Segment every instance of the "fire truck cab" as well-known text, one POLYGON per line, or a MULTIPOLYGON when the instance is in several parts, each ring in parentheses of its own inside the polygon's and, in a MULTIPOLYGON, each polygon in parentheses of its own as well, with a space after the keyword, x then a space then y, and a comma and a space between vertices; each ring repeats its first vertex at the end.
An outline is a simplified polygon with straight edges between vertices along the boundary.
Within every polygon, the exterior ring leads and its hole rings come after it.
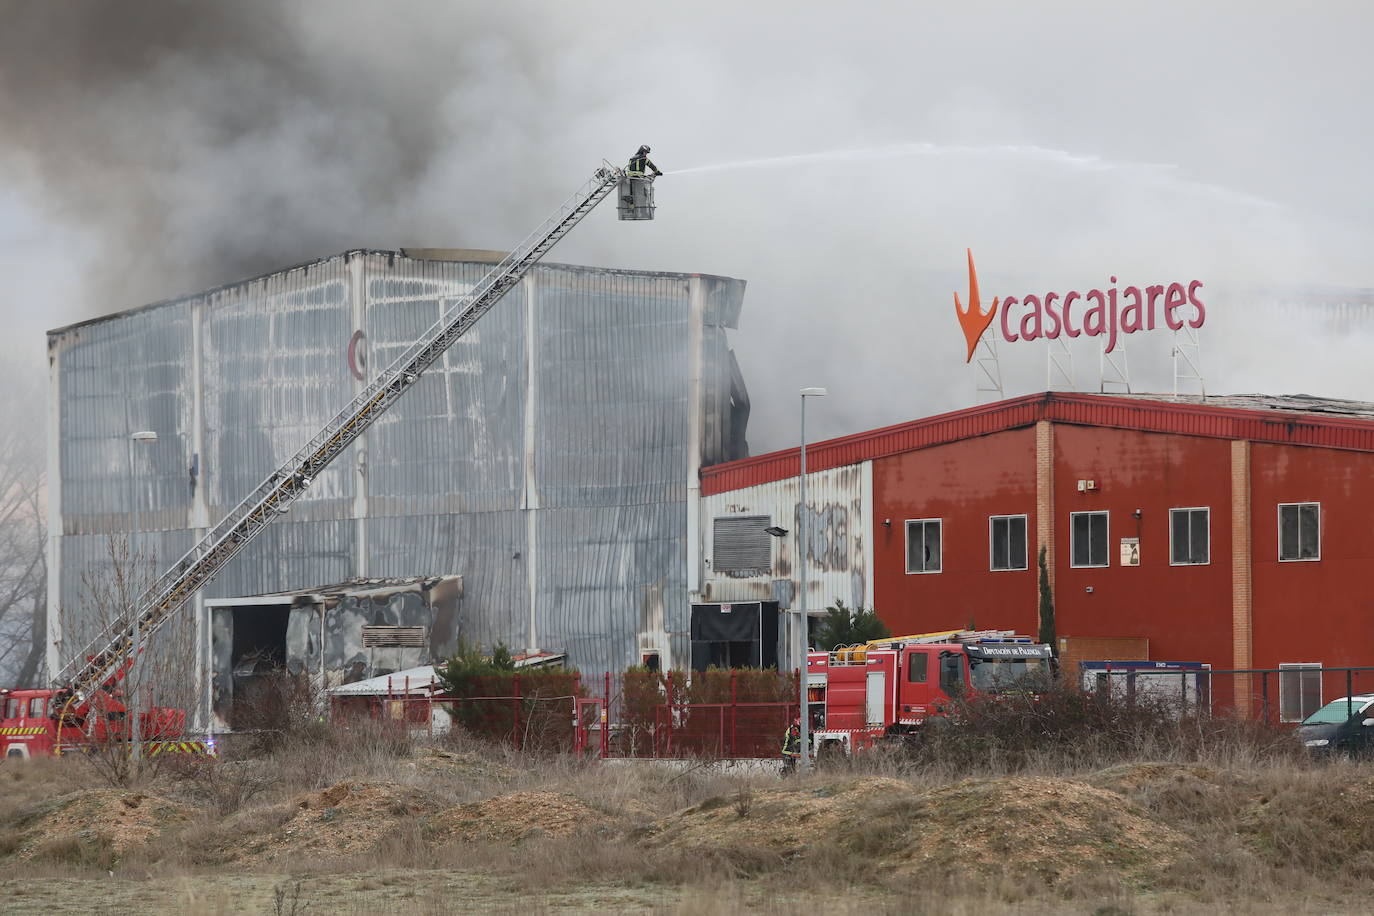
POLYGON ((52 722, 49 716, 49 704, 52 699, 52 690, 0 690, 0 757, 6 760, 46 756, 52 753, 53 733, 52 722))
POLYGON ((1048 674, 1052 656, 1051 649, 1008 631, 949 631, 877 640, 864 645, 808 654, 807 670, 808 700, 814 753, 855 752, 886 738, 916 733, 931 718, 943 715, 951 700, 972 692, 993 693, 1025 688, 1038 677, 1048 674))

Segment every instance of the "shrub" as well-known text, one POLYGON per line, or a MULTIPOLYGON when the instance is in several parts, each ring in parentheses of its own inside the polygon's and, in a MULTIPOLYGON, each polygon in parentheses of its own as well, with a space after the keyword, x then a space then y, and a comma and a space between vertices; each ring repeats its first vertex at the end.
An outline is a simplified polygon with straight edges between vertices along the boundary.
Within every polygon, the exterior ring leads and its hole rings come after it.
POLYGON ((457 723, 471 734, 512 741, 519 748, 535 751, 542 751, 571 746, 573 724, 570 706, 573 697, 585 695, 577 670, 563 667, 516 671, 509 650, 499 642, 488 657, 478 647, 461 644, 458 651, 436 674, 457 723))
POLYGON ((959 772, 1015 772, 1040 767, 1071 770, 1101 767, 1132 759, 1231 757, 1280 759, 1296 757, 1300 750, 1288 733, 1266 724, 1228 718, 1186 714, 1169 700, 1145 696, 1128 703, 1079 690, 1076 686, 1046 677, 1023 692, 973 695, 952 701, 944 718, 934 719, 912 743, 916 762, 950 767, 959 772))
POLYGON ((891 636, 891 631, 878 617, 875 611, 861 607, 848 608, 842 600, 837 600, 834 605, 826 608, 826 616, 820 620, 815 630, 814 643, 820 650, 831 651, 840 647, 854 645, 891 636))

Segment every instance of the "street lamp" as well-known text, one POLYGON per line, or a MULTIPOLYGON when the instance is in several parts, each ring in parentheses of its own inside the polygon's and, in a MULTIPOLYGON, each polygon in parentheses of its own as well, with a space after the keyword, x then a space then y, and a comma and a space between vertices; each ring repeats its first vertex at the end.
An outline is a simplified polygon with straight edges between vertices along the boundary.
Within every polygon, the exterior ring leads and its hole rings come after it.
POLYGON ((800 757, 798 763, 800 770, 805 773, 810 767, 810 731, 808 685, 808 646, 809 612, 807 598, 808 513, 806 498, 806 479, 807 475, 806 454, 807 441, 805 427, 806 401, 808 397, 824 397, 828 393, 825 388, 817 387, 800 388, 801 404, 799 498, 799 579, 800 601, 796 641, 799 676, 800 757))

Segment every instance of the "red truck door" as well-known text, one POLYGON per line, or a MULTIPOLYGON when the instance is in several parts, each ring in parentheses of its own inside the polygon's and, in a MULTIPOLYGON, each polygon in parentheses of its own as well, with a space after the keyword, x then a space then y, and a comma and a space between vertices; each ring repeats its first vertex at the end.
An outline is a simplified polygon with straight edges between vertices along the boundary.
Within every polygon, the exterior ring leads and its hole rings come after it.
POLYGON ((896 717, 897 721, 921 721, 928 714, 935 699, 936 660, 932 648, 921 646, 906 648, 902 653, 899 681, 899 706, 896 717))
POLYGON ((940 651, 937 659, 939 672, 939 699, 944 700, 961 697, 966 694, 970 684, 967 656, 960 650, 946 648, 940 651))

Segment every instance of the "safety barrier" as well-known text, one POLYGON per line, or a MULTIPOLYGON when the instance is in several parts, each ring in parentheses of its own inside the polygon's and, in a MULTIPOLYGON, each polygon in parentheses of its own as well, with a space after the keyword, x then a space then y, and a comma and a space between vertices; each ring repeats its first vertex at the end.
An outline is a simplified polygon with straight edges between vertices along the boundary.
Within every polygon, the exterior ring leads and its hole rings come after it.
POLYGON ((1081 686, 1115 702, 1169 704, 1181 714, 1228 715, 1277 725, 1298 723, 1324 704, 1340 698, 1374 694, 1374 667, 1325 667, 1317 663, 1285 665, 1278 668, 1212 669, 1200 666, 1174 667, 1162 662, 1155 667, 1117 663, 1098 666, 1079 675, 1081 686))
POLYGON ((383 695, 334 698, 333 711, 336 716, 361 715, 431 734, 450 727, 531 752, 566 752, 601 758, 754 758, 779 756, 784 732, 796 713, 796 676, 760 670, 711 671, 686 676, 682 673, 629 672, 586 679, 575 673, 531 671, 474 678, 465 684, 461 695, 425 695, 398 681, 383 695))

